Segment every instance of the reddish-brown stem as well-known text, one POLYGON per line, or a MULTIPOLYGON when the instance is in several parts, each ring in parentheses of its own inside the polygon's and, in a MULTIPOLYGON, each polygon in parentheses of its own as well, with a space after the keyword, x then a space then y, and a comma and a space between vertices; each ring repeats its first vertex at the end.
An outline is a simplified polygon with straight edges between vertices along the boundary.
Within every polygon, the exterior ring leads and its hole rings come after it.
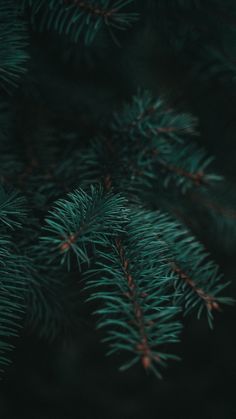
POLYGON ((174 166, 175 165, 170 165, 163 160, 159 161, 159 162, 163 167, 169 171, 176 173, 178 175, 183 176, 187 178, 193 182, 197 186, 199 186, 203 184, 207 184, 207 183, 204 177, 204 172, 198 171, 200 172, 192 173, 186 171, 182 168, 174 166))
POLYGON ((171 262, 171 266, 173 271, 177 274, 180 279, 185 282, 188 286, 192 288, 195 293, 203 300, 206 306, 209 311, 216 310, 220 311, 220 307, 218 303, 213 296, 208 295, 203 289, 198 287, 194 280, 185 272, 180 268, 176 262, 171 262))
MULTIPOLYGON (((127 130, 137 126, 139 122, 143 120, 146 117, 151 115, 157 111, 156 107, 154 106, 150 106, 150 107, 146 109, 142 112, 129 124, 125 127, 125 130, 127 130)), ((162 126, 164 127, 160 127, 156 128, 156 132, 159 133, 168 133, 177 132, 181 130, 181 128, 173 126, 162 126)), ((150 130, 146 133, 150 135, 154 134, 153 133, 153 130, 150 130)), ((171 109, 168 109, 165 111, 166 113, 174 111, 171 109)), ((188 132, 187 128, 186 131, 187 132, 188 132)))
POLYGON ((74 234, 72 233, 68 236, 67 240, 63 242, 60 246, 60 248, 61 252, 65 252, 69 250, 71 246, 71 245, 75 243, 78 237, 78 233, 74 234))
MULTIPOLYGON (((207 183, 204 177, 204 173, 200 171, 195 173, 191 173, 183 169, 184 168, 174 166, 169 164, 163 160, 160 160, 159 163, 167 170, 175 173, 178 175, 183 176, 187 178, 193 182, 197 186, 199 186, 203 184, 207 184, 207 183)), ((130 124, 126 126, 126 130, 127 130, 136 126, 143 119, 147 116, 150 115, 156 111, 156 109, 153 105, 152 107, 148 108, 138 115, 135 120, 130 123, 130 124)), ((168 133, 178 131, 178 127, 160 127, 155 130, 159 133, 168 133)), ((151 154, 155 155, 159 154, 159 150, 157 149, 153 149, 151 154)), ((147 134, 151 136, 152 135, 152 131, 150 130, 147 134)), ((136 137, 137 142, 141 141, 140 140, 139 136, 136 137)))
MULTIPOLYGON (((116 239, 116 245, 119 255, 122 266, 127 282, 129 290, 125 295, 129 298, 133 305, 134 309, 134 314, 135 318, 134 322, 138 329, 140 336, 140 342, 137 344, 136 349, 141 355, 141 361, 144 368, 147 369, 151 366, 152 361, 154 358, 158 361, 160 360, 158 356, 152 354, 149 344, 146 332, 146 328, 147 326, 145 322, 142 309, 138 301, 138 292, 136 284, 134 279, 130 271, 129 266, 129 260, 125 256, 125 252, 120 239, 116 239)), ((143 293, 139 295, 144 298, 144 294, 143 293)))

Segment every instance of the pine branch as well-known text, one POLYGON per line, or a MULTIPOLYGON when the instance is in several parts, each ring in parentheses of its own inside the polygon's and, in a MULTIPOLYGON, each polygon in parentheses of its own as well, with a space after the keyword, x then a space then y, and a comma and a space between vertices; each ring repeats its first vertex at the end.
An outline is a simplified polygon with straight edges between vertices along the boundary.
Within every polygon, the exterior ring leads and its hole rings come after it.
POLYGON ((181 282, 186 283, 188 287, 190 287, 195 294, 202 300, 206 307, 208 311, 216 310, 220 311, 220 307, 219 304, 212 295, 208 295, 203 289, 198 287, 195 281, 187 274, 174 262, 172 265, 172 268, 174 272, 179 278, 181 282))
POLYGON ((12 88, 17 86, 20 78, 26 71, 26 65, 28 58, 28 54, 26 50, 28 37, 27 36, 26 25, 18 15, 17 12, 17 8, 13 0, 9 0, 6 2, 1 2, 0 9, 0 35, 1 39, 0 58, 0 86, 9 93, 12 88))
POLYGON ((91 294, 88 300, 101 301, 102 307, 97 310, 99 328, 107 327, 108 337, 105 339, 111 347, 110 353, 122 350, 132 353, 131 359, 121 369, 127 368, 140 360, 145 369, 151 369, 159 376, 158 366, 173 356, 162 352, 163 345, 177 341, 181 325, 172 318, 183 308, 185 315, 197 309, 198 317, 206 310, 209 323, 212 328, 213 310, 219 310, 221 303, 231 304, 233 300, 221 296, 221 292, 228 285, 221 282, 221 277, 218 273, 218 267, 208 259, 204 247, 180 224, 160 212, 154 212, 127 206, 127 200, 110 192, 105 192, 99 187, 92 187, 90 193, 80 190, 68 195, 68 199, 58 201, 47 220, 47 225, 44 229, 48 234, 39 245, 37 253, 51 266, 55 258, 60 258, 62 263, 66 262, 69 269, 71 264, 71 253, 75 254, 79 270, 83 272, 86 283, 85 287, 91 294), (48 246, 53 246, 52 252, 48 246))
POLYGON ((25 199, 15 191, 12 191, 8 194, 0 184, 0 223, 4 224, 8 228, 13 230, 16 228, 21 226, 23 221, 26 217, 25 199))
POLYGON ((0 231, 1 235, 0 242, 0 308, 1 312, 0 329, 0 371, 9 364, 9 352, 13 349, 12 338, 16 337, 22 324, 23 317, 25 310, 25 295, 29 278, 28 266, 29 266, 27 257, 20 254, 17 246, 10 235, 17 228, 21 227, 22 220, 25 218, 24 199, 14 192, 8 194, 1 186, 0 191, 0 231))
POLYGON ((66 262, 69 270, 71 263, 71 255, 75 254, 80 270, 83 263, 90 264, 89 250, 93 249, 96 253, 97 246, 101 246, 108 237, 116 235, 122 232, 126 217, 124 207, 125 200, 120 194, 105 194, 100 186, 96 187, 91 186, 89 194, 81 189, 75 191, 69 194, 67 199, 57 201, 55 208, 48 213, 50 214, 46 219, 46 225, 44 230, 47 235, 41 238, 45 243, 50 246, 49 250, 48 259, 50 261, 58 257, 59 252, 62 265, 66 262))
MULTIPOLYGON (((129 268, 130 262, 125 256, 125 251, 123 247, 122 243, 120 239, 116 239, 115 245, 118 253, 122 268, 127 280, 129 290, 126 295, 130 299, 133 306, 134 317, 134 321, 138 329, 138 332, 140 336, 140 342, 137 346, 137 349, 140 350, 142 363, 144 368, 149 368, 152 363, 152 359, 153 357, 148 340, 143 312, 142 308, 138 300, 139 298, 139 291, 132 275, 129 268)), ((160 362, 160 358, 157 354, 154 358, 156 361, 160 362)), ((145 293, 142 296, 144 297, 148 295, 145 293)))
POLYGON ((119 135, 125 136, 125 141, 131 141, 134 151, 138 146, 143 154, 145 149, 147 154, 153 153, 153 163, 151 166, 153 171, 160 166, 165 175, 164 184, 167 187, 172 180, 181 190, 184 194, 191 186, 207 185, 211 182, 222 179, 220 176, 204 173, 214 158, 208 156, 204 150, 198 148, 196 144, 185 140, 187 135, 189 136, 195 133, 196 120, 189 115, 185 114, 178 115, 171 111, 165 109, 165 103, 161 100, 155 101, 147 91, 142 92, 140 90, 137 95, 133 97, 131 104, 126 105, 122 112, 114 114, 114 119, 111 123, 111 129, 115 135, 119 135))
POLYGON ((166 245, 162 240, 157 240, 152 224, 148 219, 148 211, 144 222, 142 211, 132 210, 130 214, 130 219, 126 228, 126 232, 123 236, 107 243, 106 249, 98 249, 96 264, 85 273, 86 288, 91 294, 88 300, 100 300, 102 305, 95 313, 99 316, 98 323, 98 328, 106 328, 108 337, 103 340, 108 343, 111 349, 109 354, 119 351, 129 352, 131 358, 121 369, 125 369, 140 361, 146 370, 151 370, 160 377, 159 367, 165 365, 165 361, 176 357, 166 352, 165 344, 176 343, 182 326, 174 318, 180 309, 171 304, 171 296, 169 284, 170 279, 166 245))
POLYGON ((23 8, 30 6, 31 20, 35 25, 35 23, 39 14, 39 30, 53 30, 59 33, 68 35, 73 42, 77 42, 82 35, 86 45, 91 44, 99 31, 103 27, 107 27, 111 32, 113 28, 123 30, 129 28, 138 18, 138 13, 122 11, 134 0, 119 0, 115 1, 107 0, 88 0, 84 1, 76 0, 49 0, 51 1, 41 0, 36 1, 28 0, 23 0, 23 8))
POLYGON ((199 319, 205 309, 208 321, 211 328, 213 327, 213 312, 220 309, 220 304, 233 304, 233 299, 222 296, 222 292, 229 283, 222 282, 222 274, 219 273, 219 268, 213 261, 209 260, 209 255, 202 244, 197 241, 183 225, 171 219, 171 217, 161 213, 153 213, 153 227, 156 231, 157 237, 165 241, 171 255, 169 259, 170 267, 174 275, 172 283, 175 289, 174 303, 183 306, 185 316, 195 310, 199 319))
POLYGON ((190 143, 191 144, 173 145, 170 153, 159 153, 158 149, 154 152, 157 156, 157 168, 159 165, 161 170, 165 175, 164 184, 165 188, 174 183, 179 187, 182 193, 186 193, 188 189, 195 187, 204 186, 209 187, 215 182, 221 181, 222 177, 215 174, 207 173, 207 169, 215 158, 207 156, 205 150, 197 147, 196 144, 190 143))
MULTIPOLYGON (((135 354, 134 359, 123 367, 127 367, 140 359, 145 369, 153 369, 158 376, 158 371, 155 367, 155 363, 162 365, 165 360, 175 357, 168 354, 156 351, 155 346, 162 347, 165 343, 175 342, 180 329, 180 324, 172 319, 180 309, 170 305, 171 300, 168 274, 170 270, 166 260, 166 248, 163 241, 154 240, 153 225, 148 222, 143 223, 143 213, 130 212, 127 208, 126 200, 119 195, 115 195, 110 192, 105 194, 101 188, 92 188, 90 194, 79 190, 69 195, 68 199, 57 202, 56 209, 51 211, 51 217, 46 219, 48 225, 45 229, 49 235, 43 238, 45 246, 39 245, 39 253, 50 251, 48 245, 53 245, 53 250, 64 263, 64 251, 69 257, 70 251, 75 252, 79 270, 84 269, 86 278, 91 275, 100 276, 100 271, 104 274, 104 278, 96 283, 96 292, 89 299, 106 299, 107 303, 106 308, 98 311, 102 317, 107 309, 107 315, 99 323, 99 328, 108 325, 120 328, 117 332, 112 330, 108 338, 113 352, 120 349, 125 349, 135 354), (112 318, 115 309, 119 312, 128 314, 128 319, 112 318), (111 286, 118 287, 123 294, 117 293, 109 290, 111 286), (89 250, 93 246, 93 259, 89 258, 89 250), (105 287, 101 294, 97 289, 102 286, 105 287), (118 345, 113 342, 113 335, 116 342, 118 335, 118 345), (92 259, 95 266, 90 267, 92 259), (122 241, 115 237, 124 237, 122 241), (125 330, 131 333, 124 334, 125 330)), ((86 288, 94 287, 94 279, 88 281, 86 288)), ((50 265, 53 259, 49 256, 50 265)))
POLYGON ((183 136, 196 135, 197 120, 192 115, 184 113, 176 113, 174 110, 170 109, 162 98, 154 99, 149 91, 139 89, 136 95, 132 99, 131 103, 126 103, 120 112, 114 112, 113 119, 111 122, 111 129, 114 133, 125 134, 136 142, 137 137, 144 137, 149 139, 154 136, 162 134, 167 142, 172 140, 181 143, 183 143, 183 136))
POLYGON ((219 175, 208 173, 208 168, 212 162, 213 158, 208 156, 204 149, 200 148, 187 137, 194 132, 196 120, 185 114, 178 115, 171 111, 166 111, 164 101, 154 101, 148 92, 139 92, 133 99, 131 104, 126 105, 119 114, 115 113, 106 134, 92 141, 88 148, 83 151, 79 164, 81 171, 80 178, 85 183, 100 181, 104 183, 105 187, 112 185, 120 191, 137 196, 144 190, 152 189, 158 184, 167 187, 178 187, 183 194, 189 189, 200 186, 209 186, 213 183, 222 179, 219 175))

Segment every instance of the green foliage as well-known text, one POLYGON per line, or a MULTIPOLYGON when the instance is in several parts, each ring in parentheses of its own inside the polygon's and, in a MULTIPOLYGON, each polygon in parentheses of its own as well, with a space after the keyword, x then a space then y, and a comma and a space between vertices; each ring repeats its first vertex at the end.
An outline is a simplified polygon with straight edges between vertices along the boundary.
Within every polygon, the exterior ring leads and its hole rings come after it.
POLYGON ((153 370, 157 376, 160 376, 159 367, 165 365, 165 360, 177 358, 161 348, 165 345, 178 342, 181 325, 175 318, 180 308, 172 304, 172 296, 170 292, 170 269, 167 263, 167 249, 165 243, 157 238, 155 227, 149 217, 149 212, 144 220, 144 211, 132 210, 126 228, 126 232, 121 238, 108 242, 106 248, 98 250, 97 261, 94 267, 86 272, 87 289, 93 293, 88 300, 100 300, 103 305, 95 311, 99 317, 98 328, 106 328, 108 336, 103 340, 109 343, 110 349, 109 354, 122 351, 128 352, 131 359, 121 367, 122 371, 140 360, 144 368, 153 370))
POLYGON ((67 34, 73 42, 77 42, 82 34, 84 40, 87 45, 92 43, 98 31, 103 27, 107 27, 113 36, 113 29, 126 29, 130 27, 132 23, 138 19, 138 14, 133 12, 125 11, 125 8, 134 0, 117 0, 116 2, 109 0, 89 0, 85 1, 73 0, 52 0, 48 1, 42 0, 23 0, 23 7, 30 6, 31 21, 40 31, 47 30, 53 30, 60 34, 67 34), (39 21, 37 19, 39 15, 39 21))
POLYGON ((28 274, 27 269, 28 262, 27 258, 21 255, 17 247, 13 242, 11 235, 12 231, 21 226, 22 221, 25 217, 24 200, 16 192, 8 193, 1 187, 0 194, 0 230, 1 234, 0 245, 0 307, 1 311, 0 332, 0 369, 4 368, 9 362, 8 354, 13 348, 11 339, 17 336, 21 325, 25 308, 25 302, 24 298, 27 287, 28 274))
POLYGON ((0 246, 0 274, 1 278, 0 285, 0 304, 1 312, 0 335, 0 365, 1 371, 9 363, 8 352, 12 350, 12 344, 9 339, 17 336, 22 320, 22 316, 24 308, 24 300, 23 298, 25 289, 24 288, 25 279, 23 273, 25 261, 19 260, 19 256, 15 253, 15 249, 11 247, 10 243, 3 239, 1 239, 0 246))
MULTIPOLYGON (((164 241, 169 251, 168 262, 174 275, 173 281, 174 293, 174 303, 179 306, 183 307, 184 314, 186 315, 197 310, 197 316, 199 319, 204 309, 207 315, 208 321, 211 328, 213 327, 213 314, 214 310, 220 310, 219 303, 228 304, 232 304, 234 300, 222 296, 222 292, 228 284, 222 281, 223 275, 219 273, 219 268, 213 261, 209 259, 209 254, 205 249, 203 245, 196 240, 184 225, 174 220, 170 216, 160 213, 153 213, 152 218, 153 228, 160 240, 164 241)), ((152 216, 143 214, 143 220, 152 216)))
POLYGON ((26 25, 18 15, 16 5, 13 0, 10 0, 6 2, 1 2, 0 7, 0 35, 1 39, 0 58, 0 85, 4 90, 9 91, 14 87, 18 85, 20 76, 26 72, 26 63, 28 59, 28 54, 26 51, 27 41, 28 35, 27 37, 26 25))
POLYGON ((123 232, 123 225, 125 221, 124 198, 119 195, 108 194, 104 195, 102 188, 98 188, 91 186, 91 192, 87 193, 81 189, 69 194, 68 199, 57 201, 56 206, 50 213, 46 220, 45 231, 48 235, 41 238, 51 246, 50 253, 52 258, 60 256, 62 264, 66 262, 69 270, 71 263, 71 253, 75 254, 80 270, 83 263, 89 264, 90 260, 88 251, 88 247, 92 247, 95 253, 97 246, 103 245, 107 238, 123 232), (124 219, 120 216, 124 215, 124 219))
MULTIPOLYGON (((220 308, 219 303, 232 303, 231 299, 223 297, 221 293, 227 284, 221 283, 221 277, 218 273, 218 267, 209 258, 203 246, 188 232, 186 228, 161 212, 145 210, 129 204, 122 196, 103 191, 101 187, 97 186, 87 193, 81 189, 69 195, 67 200, 59 200, 47 219, 47 225, 44 229, 49 234, 42 240, 51 246, 55 257, 60 257, 62 263, 66 263, 71 270, 71 254, 75 254, 78 267, 84 273, 85 289, 91 293, 88 301, 100 301, 102 305, 95 311, 98 317, 98 327, 107 329, 108 336, 103 340, 110 344, 110 353, 124 351, 129 351, 131 359, 122 366, 122 370, 141 360, 144 368, 153 370, 159 377, 159 368, 164 361, 175 357, 162 349, 164 344, 177 342, 181 326, 176 317, 182 308, 185 315, 197 309, 199 318, 205 308, 209 323, 212 328, 213 311, 220 308)), ((40 252, 48 252, 49 248, 42 248, 40 252)), ((49 255, 49 263, 53 263, 53 258, 49 255)), ((44 261, 48 258, 45 253, 44 261)))
POLYGON ((10 192, 12 193, 7 193, 0 184, 0 223, 3 224, 10 229, 14 229, 21 226, 23 221, 26 216, 25 203, 25 199, 15 191, 10 192))
MULTIPOLYGON (((226 286, 216 264, 210 260, 208 252, 187 227, 187 216, 181 224, 178 220, 190 208, 192 220, 196 209, 191 200, 191 193, 206 201, 222 177, 211 172, 213 159, 198 143, 196 118, 184 112, 180 113, 173 110, 162 97, 154 98, 151 91, 140 89, 124 107, 117 105, 116 111, 108 109, 101 123, 98 110, 86 111, 90 99, 84 86, 76 90, 77 80, 71 83, 71 90, 76 110, 71 112, 68 91, 64 103, 54 104, 60 95, 52 97, 58 86, 54 66, 51 77, 41 74, 40 52, 44 47, 43 37, 37 36, 32 72, 20 92, 16 108, 11 111, 3 99, 0 104, 1 183, 15 187, 18 192, 0 188, 0 306, 2 314, 0 325, 0 362, 3 367, 7 363, 9 351, 23 321, 26 327, 35 329, 39 336, 51 341, 66 334, 72 323, 76 323, 82 288, 90 304, 95 305, 96 326, 105 334, 104 340, 109 346, 109 353, 124 353, 123 370, 138 362, 158 376, 166 361, 176 358, 168 346, 179 341, 182 327, 181 315, 196 314, 198 318, 204 313, 212 327, 214 310, 221 310, 221 304, 232 304, 232 299, 224 297, 222 292, 226 286), (68 128, 73 118, 79 121, 68 128), (60 115, 55 115, 58 108, 62 110, 60 115), (96 134, 90 140, 90 132, 96 134), (43 84, 47 76, 49 81, 43 84)), ((201 73, 207 79, 210 72, 221 79, 225 74, 234 76, 234 65, 224 61, 225 51, 217 47, 219 16, 210 17, 207 2, 177 0, 150 2, 120 0, 113 2, 109 0, 67 1, 57 0, 18 0, 19 7, 34 29, 41 31, 53 31, 61 35, 62 42, 79 42, 79 54, 90 62, 90 53, 96 51, 104 82, 108 74, 101 65, 99 51, 100 41, 99 32, 106 28, 114 38, 116 29, 128 29, 137 19, 136 6, 155 10, 150 20, 157 22, 156 29, 165 50, 166 43, 185 67, 186 54, 192 49, 188 65, 197 60, 190 73, 196 76, 201 73), (204 41, 209 24, 210 33, 216 32, 216 38, 205 47, 204 41), (204 13, 203 30, 197 28, 204 13), (95 48, 86 49, 96 39, 95 48), (204 64, 211 69, 204 71, 204 64)), ((0 24, 0 31, 3 35, 4 44, 0 51, 1 62, 0 81, 5 89, 16 83, 18 77, 23 71, 26 58, 24 26, 11 2, 0 5, 6 26, 0 24)), ((207 220, 214 220, 214 204, 207 202, 207 220)), ((114 74, 114 83, 120 82, 122 78, 120 72, 114 74)), ((114 68, 118 62, 120 49, 116 57, 111 56, 110 61, 114 58, 114 68)), ((99 89, 99 105, 105 101, 99 89)), ((50 42, 60 43, 59 38, 50 37, 50 42)), ((219 13, 220 4, 217 0, 215 12, 219 13)), ((91 72, 85 75, 91 85, 91 72)), ((63 67, 63 85, 67 70, 63 67)), ((91 96, 96 92, 92 85, 91 96)), ((223 221, 219 230, 224 231, 223 221)))
POLYGON ((118 112, 114 112, 113 120, 111 122, 111 128, 114 133, 128 135, 133 140, 141 136, 149 139, 158 135, 162 136, 169 141, 171 140, 182 143, 183 141, 183 136, 191 135, 196 135, 195 129, 197 125, 197 120, 192 115, 184 113, 177 113, 172 109, 168 108, 167 104, 163 98, 154 99, 149 91, 139 89, 136 95, 132 97, 132 102, 124 104, 122 111, 118 112))
MULTIPOLYGON (((54 167, 54 161, 59 155, 57 151, 61 139, 53 141, 53 147, 46 159, 38 146, 35 150, 39 155, 37 163, 29 166, 20 177, 19 186, 26 190, 30 200, 35 197, 35 206, 43 215, 45 222, 42 229, 37 219, 27 224, 23 208, 24 200, 15 192, 9 195, 2 191, 1 218, 4 228, 17 228, 23 220, 29 239, 19 236, 19 245, 23 246, 27 265, 27 286, 23 293, 23 301, 27 308, 26 325, 38 331, 39 336, 52 340, 67 329, 73 321, 78 296, 68 288, 68 271, 74 273, 78 269, 85 281, 84 289, 91 294, 87 299, 97 304, 98 328, 106 328, 110 352, 129 352, 129 359, 121 365, 124 370, 140 360, 145 369, 154 371, 160 377, 160 367, 176 355, 169 354, 168 343, 177 343, 182 325, 176 317, 182 309, 185 315, 197 309, 198 318, 205 309, 211 328, 214 310, 220 309, 220 303, 232 303, 231 299, 221 296, 226 284, 222 283, 216 264, 208 260, 204 248, 184 227, 161 212, 148 210, 148 202, 140 204, 141 193, 145 198, 147 189, 153 194, 156 186, 176 190, 176 185, 182 193, 195 186, 205 188, 220 177, 206 173, 206 169, 211 162, 211 158, 193 142, 191 137, 195 134, 196 120, 186 114, 178 115, 168 109, 162 100, 155 101, 148 92, 139 91, 130 104, 118 113, 114 113, 107 125, 101 127, 102 135, 74 153, 64 153, 68 158, 54 167), (85 186, 67 194, 66 198, 59 199, 51 206, 53 195, 63 195, 74 182, 85 186), (37 184, 46 176, 47 182, 36 191, 37 184), (45 196, 43 206, 39 199, 38 191, 45 196), (65 190, 60 190, 62 177, 64 181, 65 190), (52 164, 53 171, 48 174, 48 166, 52 164)), ((45 142, 51 144, 51 134, 45 137, 45 142)), ((23 284, 19 269, 19 285, 23 284)), ((30 148, 30 159, 34 161, 30 148)))
POLYGON ((144 189, 152 189, 155 184, 167 187, 178 187, 183 194, 190 188, 207 185, 222 178, 217 175, 208 173, 208 169, 213 159, 207 155, 206 151, 192 141, 191 134, 195 133, 196 120, 188 114, 177 115, 173 110, 168 110, 163 100, 154 100, 148 91, 140 92, 133 99, 131 104, 125 105, 123 110, 119 113, 115 113, 107 130, 110 134, 93 140, 89 147, 83 151, 79 164, 81 171, 80 178, 87 182, 103 181, 105 185, 109 182, 120 190, 129 193, 139 194, 144 189))

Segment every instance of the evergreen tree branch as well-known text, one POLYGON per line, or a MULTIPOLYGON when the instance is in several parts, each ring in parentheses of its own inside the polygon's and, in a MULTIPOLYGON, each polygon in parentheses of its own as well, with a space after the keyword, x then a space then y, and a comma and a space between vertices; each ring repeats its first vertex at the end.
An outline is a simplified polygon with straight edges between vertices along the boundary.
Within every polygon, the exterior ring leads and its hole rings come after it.
POLYGON ((136 142, 137 137, 144 137, 149 138, 161 134, 166 134, 164 138, 167 141, 176 141, 182 143, 185 136, 193 135, 197 135, 196 129, 198 120, 191 115, 186 113, 177 113, 168 107, 163 98, 154 99, 148 90, 143 90, 139 89, 136 95, 132 97, 131 102, 123 105, 123 109, 119 112, 114 112, 112 121, 111 122, 111 129, 114 133, 125 134, 136 142))
POLYGON ((95 311, 99 317, 98 326, 108 328, 108 336, 105 340, 110 344, 111 353, 121 350, 129 351, 133 356, 121 369, 128 367, 140 360, 145 369, 152 370, 159 376, 158 366, 172 356, 157 350, 164 344, 177 341, 177 336, 181 326, 172 319, 182 307, 185 314, 197 309, 198 318, 205 307, 210 327, 213 326, 213 310, 220 310, 220 303, 232 304, 232 299, 221 296, 221 292, 228 285, 221 282, 221 277, 218 273, 218 267, 212 262, 207 260, 207 254, 203 246, 181 225, 166 215, 161 213, 127 207, 127 200, 110 192, 105 192, 99 187, 92 187, 89 193, 80 190, 68 195, 68 200, 60 200, 47 219, 47 226, 43 229, 49 234, 43 238, 46 247, 40 243, 38 252, 51 265, 55 257, 59 257, 62 263, 66 262, 69 269, 71 253, 75 254, 79 270, 83 271, 86 282, 85 289, 90 291, 91 295, 88 300, 102 301, 103 306, 95 311), (53 247, 53 258, 49 249, 48 245, 53 247))
POLYGON ((0 86, 9 93, 12 88, 17 86, 20 78, 26 71, 26 64, 29 58, 26 49, 28 42, 28 37, 25 22, 19 17, 14 0, 10 0, 6 2, 1 2, 0 9, 0 35, 1 39, 0 58, 0 86))
MULTIPOLYGON (((91 44, 99 31, 103 27, 108 27, 110 31, 114 28, 123 30, 129 28, 138 18, 138 14, 134 12, 122 11, 134 0, 119 0, 115 1, 107 0, 88 0, 84 1, 74 0, 52 0, 48 1, 42 0, 35 1, 29 0, 23 0, 23 8, 30 6, 31 20, 34 25, 39 14, 39 31, 52 29, 60 34, 64 33, 70 37, 73 42, 77 42, 82 35, 86 45, 91 44)), ((37 22, 35 27, 38 27, 37 22)))
POLYGON ((194 118, 185 114, 176 115, 173 111, 166 111, 163 101, 154 101, 148 92, 139 92, 133 99, 131 104, 126 105, 119 114, 115 113, 108 130, 109 134, 100 137, 93 141, 83 153, 83 158, 80 159, 81 179, 85 182, 92 182, 101 181, 119 188, 119 190, 138 196, 142 189, 153 188, 155 184, 161 184, 165 187, 178 187, 183 194, 189 189, 198 186, 209 186, 222 178, 215 174, 208 173, 208 168, 212 162, 213 158, 208 156, 204 149, 200 148, 187 137, 194 132, 196 122, 194 118))
POLYGON ((205 308, 210 327, 213 328, 213 311, 220 310, 220 303, 225 304, 233 304, 233 299, 221 295, 223 290, 230 284, 222 281, 222 274, 219 273, 219 268, 213 261, 209 260, 209 255, 202 244, 196 240, 184 226, 162 213, 153 213, 153 225, 158 237, 165 241, 171 255, 169 259, 170 267, 174 275, 172 283, 175 289, 176 294, 174 298, 175 304, 180 304, 183 308, 185 316, 193 311, 197 311, 197 315, 199 319, 205 308))
POLYGON ((171 296, 169 284, 170 278, 169 274, 170 270, 166 260, 167 254, 165 242, 157 240, 152 228, 152 224, 148 222, 148 211, 144 222, 142 210, 131 210, 130 219, 126 228, 126 232, 122 237, 108 243, 105 249, 99 249, 96 262, 94 267, 85 272, 86 288, 91 294, 88 300, 101 300, 102 306, 96 312, 99 317, 98 322, 98 328, 106 328, 108 337, 103 340, 108 343, 111 349, 109 353, 113 353, 120 350, 129 352, 132 359, 122 366, 122 371, 139 361, 146 370, 151 370, 160 377, 159 367, 165 365, 165 361, 176 357, 163 350, 166 344, 178 342, 178 336, 182 325, 174 318, 180 309, 171 304, 171 296))
POLYGON ((9 364, 9 352, 13 349, 12 338, 18 336, 19 329, 22 327, 22 322, 25 310, 25 294, 29 280, 29 261, 27 257, 20 254, 18 247, 13 241, 10 233, 17 228, 22 227, 21 223, 25 216, 24 199, 14 192, 8 194, 1 186, 0 191, 0 231, 1 235, 0 244, 0 307, 1 311, 0 330, 0 372, 9 364))
POLYGON ((14 229, 21 226, 23 221, 26 217, 26 203, 24 197, 20 195, 14 190, 7 193, 4 188, 0 184, 0 223, 4 224, 8 229, 14 229))
POLYGON ((79 268, 83 263, 90 264, 89 249, 91 246, 95 253, 97 247, 103 244, 107 237, 116 235, 123 232, 123 225, 125 221, 125 213, 124 206, 125 200, 120 194, 104 194, 102 187, 95 187, 91 186, 90 194, 80 189, 73 192, 68 195, 68 199, 57 201, 55 208, 50 213, 46 220, 46 224, 44 231, 48 234, 42 237, 43 241, 51 245, 48 258, 50 260, 58 256, 59 251, 62 265, 66 261, 69 270, 71 263, 71 254, 75 254, 79 268))

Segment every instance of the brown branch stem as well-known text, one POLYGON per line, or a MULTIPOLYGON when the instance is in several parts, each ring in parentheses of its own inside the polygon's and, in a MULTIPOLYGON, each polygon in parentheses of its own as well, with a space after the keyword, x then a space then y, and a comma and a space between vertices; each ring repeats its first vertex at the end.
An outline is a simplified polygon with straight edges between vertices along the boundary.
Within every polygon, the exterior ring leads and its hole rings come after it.
POLYGON ((176 262, 171 262, 171 266, 173 271, 179 276, 179 278, 192 288, 195 293, 203 300, 206 306, 209 311, 216 310, 220 311, 220 307, 218 303, 213 296, 208 295, 203 289, 198 287, 194 280, 185 272, 184 272, 176 262))
POLYGON ((204 172, 199 171, 199 172, 194 173, 190 173, 190 172, 184 170, 183 168, 174 166, 175 165, 170 165, 163 160, 160 160, 159 163, 167 170, 175 173, 178 175, 183 176, 187 178, 193 182, 197 186, 204 185, 202 184, 207 184, 206 180, 204 178, 204 172))
MULTIPOLYGON (((138 291, 133 277, 130 272, 129 265, 129 260, 125 256, 125 252, 120 239, 116 239, 116 245, 119 255, 124 273, 127 280, 129 290, 126 294, 132 303, 134 308, 135 323, 139 331, 140 337, 140 342, 137 344, 136 349, 141 355, 141 361, 144 368, 147 369, 151 366, 151 364, 154 357, 156 361, 160 361, 159 356, 153 355, 151 349, 149 345, 148 338, 146 332, 146 325, 142 309, 138 301, 138 291)), ((143 297, 147 294, 145 294, 139 295, 143 297)))

